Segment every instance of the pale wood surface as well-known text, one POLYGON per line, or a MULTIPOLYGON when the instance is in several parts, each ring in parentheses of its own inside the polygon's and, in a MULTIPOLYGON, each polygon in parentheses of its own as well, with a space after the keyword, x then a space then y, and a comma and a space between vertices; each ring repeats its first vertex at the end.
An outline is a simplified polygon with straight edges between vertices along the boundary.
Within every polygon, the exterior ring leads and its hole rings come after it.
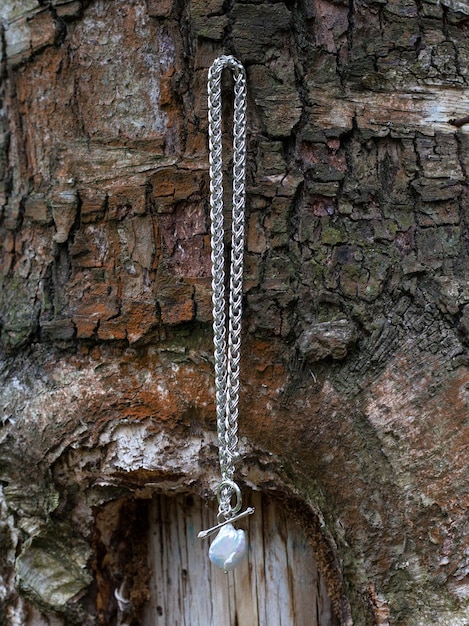
POLYGON ((236 525, 247 529, 249 544, 248 556, 232 573, 226 574, 211 564, 208 558, 209 540, 200 541, 196 533, 215 524, 216 510, 197 498, 182 496, 171 498, 160 496, 154 498, 151 508, 149 564, 152 570, 151 587, 151 600, 147 607, 142 626, 333 626, 330 603, 325 586, 317 569, 313 551, 300 527, 286 517, 281 505, 258 494, 252 494, 249 503, 256 507, 256 513, 236 525))

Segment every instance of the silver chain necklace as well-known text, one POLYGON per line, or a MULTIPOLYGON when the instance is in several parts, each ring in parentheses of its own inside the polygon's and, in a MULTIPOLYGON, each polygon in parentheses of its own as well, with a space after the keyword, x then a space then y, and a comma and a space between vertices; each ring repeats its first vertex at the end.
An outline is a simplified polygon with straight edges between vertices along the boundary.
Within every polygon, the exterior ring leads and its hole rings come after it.
POLYGON ((218 535, 210 546, 209 555, 211 561, 226 571, 233 569, 242 559, 246 550, 245 531, 233 529, 232 522, 253 513, 254 509, 250 507, 241 513, 242 501, 240 488, 234 481, 235 461, 239 455, 238 448, 238 409, 241 335, 243 262, 244 244, 246 137, 246 75, 243 65, 234 57, 222 55, 213 62, 208 75, 208 99, 211 229, 212 292, 217 425, 221 479, 217 491, 218 505, 218 525, 199 533, 199 538, 204 538, 219 530, 218 535), (226 317, 223 194, 222 125, 221 81, 222 73, 225 68, 232 69, 234 80, 233 161, 232 229, 230 275, 228 307, 228 330, 226 317))

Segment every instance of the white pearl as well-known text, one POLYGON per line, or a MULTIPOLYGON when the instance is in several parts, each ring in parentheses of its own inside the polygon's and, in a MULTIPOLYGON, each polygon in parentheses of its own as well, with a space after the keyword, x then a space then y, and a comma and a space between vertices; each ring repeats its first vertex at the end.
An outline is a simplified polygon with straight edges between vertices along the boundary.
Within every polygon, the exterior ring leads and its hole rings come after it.
POLYGON ((209 557, 212 563, 224 570, 226 572, 230 571, 238 565, 245 555, 247 546, 246 543, 245 533, 242 529, 236 530, 232 524, 226 524, 221 528, 216 537, 210 546, 209 551, 209 557))

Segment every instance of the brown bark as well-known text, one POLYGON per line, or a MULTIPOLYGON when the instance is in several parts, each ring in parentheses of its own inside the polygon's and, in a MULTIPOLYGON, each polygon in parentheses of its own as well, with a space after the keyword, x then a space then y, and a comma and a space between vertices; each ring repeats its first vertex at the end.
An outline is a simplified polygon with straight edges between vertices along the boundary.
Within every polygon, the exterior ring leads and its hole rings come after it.
POLYGON ((217 479, 210 321, 211 317, 206 100, 207 69, 218 53, 231 51, 247 66, 249 99, 248 198, 241 415, 244 457, 239 470, 244 484, 303 503, 311 517, 317 559, 342 624, 463 624, 468 610, 467 461, 469 294, 468 282, 469 126, 450 123, 468 117, 469 10, 462 0, 251 1, 149 0, 18 2, 7 0, 0 9, 2 32, 0 146, 1 254, 0 265, 1 383, 0 478, 2 482, 0 531, 1 621, 7 624, 98 624, 95 589, 101 575, 96 539, 98 515, 113 501, 150 499, 156 492, 190 492, 209 499, 217 479))

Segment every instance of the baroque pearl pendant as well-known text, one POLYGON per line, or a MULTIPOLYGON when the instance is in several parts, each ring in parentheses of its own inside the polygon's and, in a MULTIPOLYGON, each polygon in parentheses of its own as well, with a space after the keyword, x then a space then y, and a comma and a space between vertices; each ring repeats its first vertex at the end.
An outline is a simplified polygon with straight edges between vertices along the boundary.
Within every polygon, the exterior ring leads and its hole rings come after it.
POLYGON ((240 529, 236 530, 232 524, 225 524, 219 531, 216 537, 210 546, 209 551, 209 557, 212 563, 227 572, 233 570, 242 560, 246 552, 246 539, 244 530, 240 529))

